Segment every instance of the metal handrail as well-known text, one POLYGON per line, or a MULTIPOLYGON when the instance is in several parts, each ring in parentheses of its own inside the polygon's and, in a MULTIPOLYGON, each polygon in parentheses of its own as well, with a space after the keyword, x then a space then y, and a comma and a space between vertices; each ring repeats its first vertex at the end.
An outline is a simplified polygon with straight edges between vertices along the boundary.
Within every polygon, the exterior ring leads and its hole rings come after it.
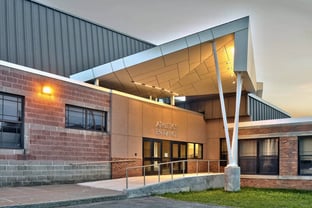
POLYGON ((143 181, 144 187, 146 184, 146 173, 145 168, 149 167, 153 167, 157 166, 158 170, 158 184, 160 181, 160 168, 162 165, 166 165, 170 164, 170 168, 171 180, 173 180, 173 164, 176 163, 182 163, 183 166, 182 169, 183 178, 185 175, 185 163, 188 162, 196 162, 196 175, 198 175, 199 169, 199 162, 207 162, 207 171, 209 174, 210 170, 210 162, 217 162, 218 166, 218 172, 220 172, 220 162, 223 161, 227 161, 225 160, 207 160, 193 159, 190 159, 186 160, 181 160, 166 162, 155 164, 139 166, 127 167, 126 170, 126 189, 128 189, 129 188, 128 179, 129 178, 128 171, 132 169, 139 169, 143 168, 143 181))

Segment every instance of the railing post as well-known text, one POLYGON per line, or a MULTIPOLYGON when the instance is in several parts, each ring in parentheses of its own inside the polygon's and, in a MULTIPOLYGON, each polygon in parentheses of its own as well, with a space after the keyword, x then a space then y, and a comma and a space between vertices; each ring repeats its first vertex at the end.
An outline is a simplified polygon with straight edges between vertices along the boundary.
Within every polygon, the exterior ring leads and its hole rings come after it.
POLYGON ((196 166, 196 173, 198 176, 198 161, 197 159, 196 166))
POLYGON ((126 189, 128 189, 128 169, 126 167, 126 189))
POLYGON ((173 162, 171 162, 171 180, 173 180, 173 162))
POLYGON ((183 170, 183 176, 184 178, 185 168, 185 160, 183 160, 183 168, 182 166, 183 170))
POLYGON ((220 173, 220 161, 218 161, 218 173, 220 173))
POLYGON ((158 184, 160 181, 160 165, 158 163, 158 184))
POLYGON ((208 160, 208 173, 210 173, 210 160, 208 160))
POLYGON ((143 169, 144 183, 144 187, 146 184, 145 171, 145 167, 143 165, 143 169))

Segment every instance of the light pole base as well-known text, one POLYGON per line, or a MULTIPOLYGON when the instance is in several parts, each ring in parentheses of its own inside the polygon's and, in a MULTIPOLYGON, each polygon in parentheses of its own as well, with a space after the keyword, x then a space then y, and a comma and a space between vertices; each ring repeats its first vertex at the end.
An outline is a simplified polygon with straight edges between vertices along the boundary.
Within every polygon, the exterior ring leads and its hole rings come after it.
POLYGON ((225 173, 224 171, 225 180, 224 189, 225 191, 234 192, 240 191, 240 167, 238 166, 229 166, 229 165, 225 167, 225 173))

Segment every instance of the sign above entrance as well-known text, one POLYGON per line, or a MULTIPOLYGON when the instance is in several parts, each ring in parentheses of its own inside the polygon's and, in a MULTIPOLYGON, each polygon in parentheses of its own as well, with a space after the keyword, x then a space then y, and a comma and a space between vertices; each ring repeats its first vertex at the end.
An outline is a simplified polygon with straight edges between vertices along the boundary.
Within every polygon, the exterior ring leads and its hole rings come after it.
POLYGON ((177 137, 177 124, 171 123, 164 123, 160 121, 157 121, 155 127, 155 134, 158 136, 173 137, 177 137))

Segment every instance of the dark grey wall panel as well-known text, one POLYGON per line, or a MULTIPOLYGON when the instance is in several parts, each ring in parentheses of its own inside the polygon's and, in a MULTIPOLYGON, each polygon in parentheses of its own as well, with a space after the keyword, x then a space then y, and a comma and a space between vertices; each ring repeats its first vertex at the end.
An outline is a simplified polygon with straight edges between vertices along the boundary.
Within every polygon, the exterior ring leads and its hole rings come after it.
POLYGON ((262 101, 251 96, 248 96, 249 108, 249 114, 251 118, 252 121, 266 120, 277 119, 288 118, 291 117, 278 109, 264 102, 260 102, 262 101))
POLYGON ((65 76, 85 70, 144 50, 154 47, 154 45, 130 37, 81 19, 58 11, 28 0, 0 0, 0 59, 22 65, 65 76))

